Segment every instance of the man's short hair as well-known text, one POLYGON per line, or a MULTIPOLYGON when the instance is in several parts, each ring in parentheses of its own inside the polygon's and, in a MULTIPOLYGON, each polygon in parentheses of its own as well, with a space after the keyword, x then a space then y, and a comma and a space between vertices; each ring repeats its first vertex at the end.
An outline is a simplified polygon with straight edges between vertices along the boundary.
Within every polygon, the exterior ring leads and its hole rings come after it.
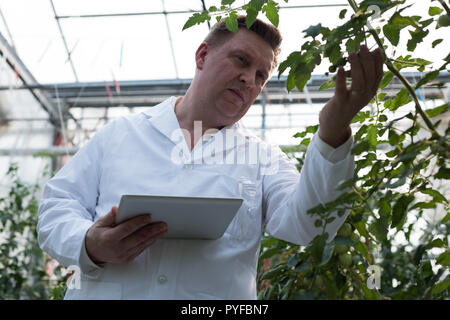
MULTIPOLYGON (((280 52, 280 48, 282 37, 279 29, 271 24, 261 21, 263 20, 256 19, 255 21, 248 30, 253 31, 269 44, 274 52, 274 59, 273 68, 277 67, 278 61, 278 56, 280 52)), ((229 31, 226 26, 225 18, 223 18, 212 27, 209 33, 204 40, 207 44, 214 48, 216 48, 220 46, 233 35, 233 32, 229 31)), ((238 28, 247 28, 246 23, 246 16, 241 15, 237 17, 238 28)))

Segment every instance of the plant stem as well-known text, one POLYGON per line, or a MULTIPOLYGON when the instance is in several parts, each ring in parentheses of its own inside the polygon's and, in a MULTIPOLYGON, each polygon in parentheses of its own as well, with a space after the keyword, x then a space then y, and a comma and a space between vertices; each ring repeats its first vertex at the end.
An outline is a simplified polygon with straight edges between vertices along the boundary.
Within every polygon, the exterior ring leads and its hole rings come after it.
POLYGON ((450 9, 447 5, 443 0, 438 0, 442 6, 443 6, 446 11, 449 16, 450 14, 450 9))
MULTIPOLYGON (((436 130, 434 126, 429 118, 426 114, 421 107, 417 96, 412 86, 404 76, 395 68, 390 60, 387 56, 380 38, 377 33, 374 29, 370 29, 369 31, 378 45, 382 52, 384 57, 384 61, 389 70, 401 81, 408 92, 413 99, 415 104, 416 111, 420 114, 426 125, 430 129, 432 133, 438 137, 441 137, 436 130)), ((359 12, 359 8, 354 0, 348 0, 349 4, 355 12, 359 12)))

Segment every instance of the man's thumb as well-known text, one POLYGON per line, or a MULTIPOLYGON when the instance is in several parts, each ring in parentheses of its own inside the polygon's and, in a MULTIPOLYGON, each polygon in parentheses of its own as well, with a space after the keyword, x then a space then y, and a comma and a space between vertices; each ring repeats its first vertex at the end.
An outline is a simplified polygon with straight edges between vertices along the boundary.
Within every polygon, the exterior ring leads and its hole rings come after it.
POLYGON ((108 226, 112 226, 115 225, 118 208, 117 206, 113 206, 110 212, 109 212, 105 215, 101 217, 97 220, 97 226, 108 227, 108 226))

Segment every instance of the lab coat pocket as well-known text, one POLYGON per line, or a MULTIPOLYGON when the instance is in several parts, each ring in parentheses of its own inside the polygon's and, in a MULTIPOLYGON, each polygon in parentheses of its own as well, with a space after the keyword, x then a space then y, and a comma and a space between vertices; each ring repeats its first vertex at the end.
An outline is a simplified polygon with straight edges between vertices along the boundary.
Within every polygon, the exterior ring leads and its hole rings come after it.
POLYGON ((117 300, 122 299, 122 286, 120 283, 106 282, 86 280, 81 279, 79 288, 68 289, 65 295, 64 299, 67 300, 117 300))
POLYGON ((237 185, 237 196, 244 200, 242 205, 235 217, 230 224, 226 232, 236 241, 236 244, 252 239, 260 235, 261 229, 261 222, 258 217, 259 207, 259 201, 258 201, 260 192, 259 188, 260 184, 258 181, 253 180, 246 176, 240 176, 238 179, 232 178, 237 185))

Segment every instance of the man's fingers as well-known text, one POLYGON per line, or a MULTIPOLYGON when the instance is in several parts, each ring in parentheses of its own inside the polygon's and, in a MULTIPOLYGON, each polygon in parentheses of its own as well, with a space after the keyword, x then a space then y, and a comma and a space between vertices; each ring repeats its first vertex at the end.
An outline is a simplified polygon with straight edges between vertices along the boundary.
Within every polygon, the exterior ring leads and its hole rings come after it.
POLYGON ((367 47, 368 46, 362 45, 360 47, 360 61, 363 69, 364 77, 364 84, 367 90, 368 91, 372 89, 374 81, 375 82, 376 81, 375 66, 374 60, 370 52, 367 47))
POLYGON ((107 227, 112 226, 115 224, 118 208, 117 206, 113 206, 110 212, 109 212, 105 215, 99 218, 96 222, 97 226, 100 227, 107 227))
POLYGON ((160 233, 167 231, 167 227, 165 223, 160 222, 156 223, 153 223, 145 227, 140 230, 135 232, 122 240, 120 245, 123 250, 128 250, 145 241, 150 238, 156 237, 160 233))
POLYGON ((345 99, 347 95, 347 91, 346 80, 345 72, 343 67, 339 67, 336 77, 335 84, 335 95, 340 99, 345 99))
POLYGON ((161 231, 142 241, 136 245, 132 248, 128 250, 127 256, 127 261, 129 262, 133 260, 140 254, 148 247, 153 244, 157 240, 165 235, 167 231, 161 231))
POLYGON ((153 239, 149 239, 145 242, 140 244, 128 252, 128 254, 125 262, 130 262, 132 261, 138 256, 148 247, 154 243, 157 239, 158 238, 151 238, 153 239))
POLYGON ((351 53, 348 59, 350 63, 351 67, 351 71, 352 81, 351 90, 354 92, 363 93, 365 85, 364 84, 364 76, 362 67, 360 62, 356 54, 355 53, 351 53))
POLYGON ((374 60, 376 80, 372 89, 373 95, 377 92, 379 85, 383 77, 383 71, 384 59, 383 54, 380 48, 378 48, 372 52, 372 56, 374 60))
POLYGON ((114 237, 118 240, 123 239, 130 235, 139 229, 148 224, 151 222, 151 217, 147 214, 143 214, 123 222, 116 226, 112 231, 114 233, 114 237))

